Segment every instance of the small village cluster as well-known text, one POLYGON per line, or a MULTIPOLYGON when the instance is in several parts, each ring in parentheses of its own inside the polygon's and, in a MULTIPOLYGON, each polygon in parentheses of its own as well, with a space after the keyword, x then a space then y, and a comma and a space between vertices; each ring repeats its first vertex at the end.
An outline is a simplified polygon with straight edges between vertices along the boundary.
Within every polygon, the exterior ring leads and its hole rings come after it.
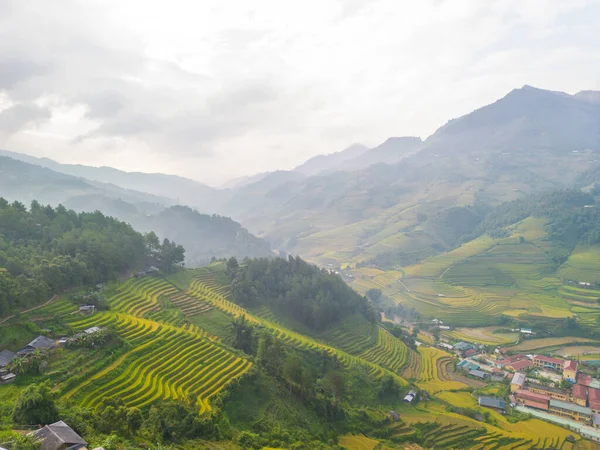
POLYGON ((8 350, 4 350, 0 351, 0 384, 5 384, 13 382, 18 375, 10 371, 11 364, 15 358, 26 356, 37 351, 44 353, 49 351, 55 347, 65 345, 71 340, 77 339, 83 336, 95 334, 103 329, 95 326, 74 335, 71 337, 54 340, 42 335, 38 336, 23 348, 16 353, 8 350))
MULTIPOLYGON (((578 361, 549 357, 544 355, 506 354, 507 350, 503 348, 496 349, 492 355, 487 354, 478 346, 463 342, 458 342, 452 347, 463 359, 456 365, 470 376, 484 380, 501 381, 509 377, 511 389, 510 402, 512 406, 520 406, 537 410, 595 427, 600 429, 600 380, 580 372, 578 361), (524 371, 530 369, 535 369, 539 378, 528 378, 524 371), (564 379, 572 387, 568 389, 562 388, 564 379)), ((479 396, 479 406, 488 407, 503 413, 506 408, 506 403, 502 398, 479 396)))

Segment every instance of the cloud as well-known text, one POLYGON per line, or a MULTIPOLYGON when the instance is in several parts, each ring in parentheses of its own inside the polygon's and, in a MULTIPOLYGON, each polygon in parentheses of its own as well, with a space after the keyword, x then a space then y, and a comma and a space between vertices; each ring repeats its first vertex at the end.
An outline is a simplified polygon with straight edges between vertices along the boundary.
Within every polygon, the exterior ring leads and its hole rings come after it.
POLYGON ((318 153, 337 151, 357 141, 374 146, 393 135, 418 135, 425 137, 446 121, 491 101, 524 84, 572 92, 584 89, 600 89, 600 39, 595 27, 600 8, 598 0, 533 0, 525 2, 514 0, 426 0, 405 5, 394 0, 310 0, 300 3, 259 0, 251 3, 231 0, 206 2, 119 0, 96 2, 65 1, 59 9, 44 1, 0 0, 0 99, 5 109, 0 112, 0 147, 69 162, 115 166, 127 170, 174 172, 209 182, 260 171, 289 168, 318 153))
POLYGON ((37 125, 46 121, 51 117, 51 112, 49 108, 45 107, 41 107, 37 105, 29 103, 23 103, 9 107, 0 112, 0 136, 2 135, 7 136, 25 128, 37 125))

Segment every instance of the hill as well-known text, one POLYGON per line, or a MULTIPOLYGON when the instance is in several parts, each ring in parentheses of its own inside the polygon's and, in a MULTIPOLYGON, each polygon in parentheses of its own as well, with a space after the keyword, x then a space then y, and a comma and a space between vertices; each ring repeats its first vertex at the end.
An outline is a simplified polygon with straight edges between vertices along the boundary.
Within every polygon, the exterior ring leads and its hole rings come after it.
POLYGON ((293 170, 307 175, 316 175, 323 172, 331 172, 339 170, 343 164, 360 156, 369 151, 369 148, 361 144, 354 144, 349 147, 341 151, 329 154, 316 156, 308 160, 304 163, 293 170))
POLYGON ((108 167, 95 167, 82 165, 62 164, 47 158, 38 158, 23 154, 4 150, 0 150, 0 156, 6 156, 10 158, 49 169, 55 172, 105 184, 109 184, 129 190, 147 193, 164 199, 163 204, 185 204, 210 213, 217 211, 211 204, 220 204, 219 197, 227 195, 227 191, 220 191, 198 182, 180 176, 156 173, 127 172, 108 167))
POLYGON ((180 206, 172 206, 169 199, 122 188, 114 185, 101 183, 60 173, 46 168, 5 157, 0 157, 0 172, 4 175, 0 181, 0 193, 12 201, 16 200, 28 204, 37 198, 42 202, 54 205, 62 204, 66 207, 79 212, 90 212, 99 211, 129 223, 136 229, 145 232, 154 231, 161 239, 166 238, 182 243, 188 250, 186 257, 187 265, 196 266, 208 263, 212 257, 249 257, 268 256, 272 253, 267 242, 252 235, 238 223, 226 217, 202 214, 189 208, 180 206))

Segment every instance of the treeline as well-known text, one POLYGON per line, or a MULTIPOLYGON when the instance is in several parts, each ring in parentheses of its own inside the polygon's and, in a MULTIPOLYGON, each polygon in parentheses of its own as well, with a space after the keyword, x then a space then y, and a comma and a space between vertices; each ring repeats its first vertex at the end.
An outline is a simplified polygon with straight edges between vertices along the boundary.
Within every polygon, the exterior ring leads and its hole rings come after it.
POLYGON ((563 245, 572 246, 578 243, 593 244, 600 243, 600 212, 596 206, 594 197, 590 194, 575 190, 560 190, 525 197, 525 198, 501 204, 488 213, 472 233, 463 236, 462 242, 466 242, 486 233, 494 237, 501 237, 506 236, 507 232, 504 228, 532 216, 547 218, 547 229, 550 239, 558 242, 563 245))
POLYGON ((37 201, 33 201, 29 210, 22 203, 16 202, 10 204, 0 197, 0 317, 47 300, 51 295, 72 287, 93 284, 116 278, 120 274, 142 267, 147 261, 160 263, 162 269, 168 271, 183 260, 183 248, 172 242, 158 243, 153 235, 144 236, 125 223, 97 212, 79 214, 60 205, 55 208, 40 205, 37 201))
POLYGON ((270 259, 264 258, 249 260, 240 265, 233 257, 227 263, 227 270, 232 280, 234 302, 247 307, 265 305, 280 313, 293 318, 313 330, 318 331, 339 321, 349 314, 361 313, 371 322, 376 322, 376 314, 366 298, 356 293, 338 276, 327 272, 307 263, 300 258, 291 256, 287 259, 277 258, 270 259))

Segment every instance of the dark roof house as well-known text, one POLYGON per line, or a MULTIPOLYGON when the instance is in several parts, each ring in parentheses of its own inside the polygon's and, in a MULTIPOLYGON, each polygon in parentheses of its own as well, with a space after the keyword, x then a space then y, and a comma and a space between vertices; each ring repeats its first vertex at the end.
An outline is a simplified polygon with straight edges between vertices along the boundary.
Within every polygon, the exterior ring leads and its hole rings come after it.
POLYGON ((5 367, 9 364, 11 363, 15 356, 15 353, 8 350, 4 350, 0 352, 0 368, 5 367))
POLYGON ((505 411, 506 406, 506 402, 500 398, 488 396, 479 396, 478 402, 479 406, 490 408, 497 410, 505 411))
POLYGON ((75 450, 87 447, 87 442, 65 423, 62 421, 50 424, 32 433, 34 437, 42 441, 42 450, 61 450, 66 449, 75 450))
POLYGON ((54 345, 54 341, 44 336, 40 335, 28 344, 27 347, 30 347, 34 349, 40 350, 44 350, 52 348, 54 345))

